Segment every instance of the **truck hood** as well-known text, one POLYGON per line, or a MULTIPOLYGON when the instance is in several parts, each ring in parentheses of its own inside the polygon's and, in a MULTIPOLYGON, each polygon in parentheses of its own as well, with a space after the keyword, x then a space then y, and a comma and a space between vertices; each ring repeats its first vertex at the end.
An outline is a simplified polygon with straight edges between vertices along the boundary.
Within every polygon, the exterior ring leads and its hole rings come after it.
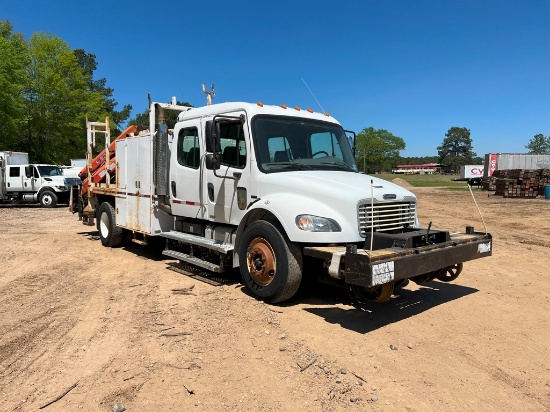
POLYGON ((259 197, 262 198, 282 191, 286 192, 293 191, 302 195, 307 198, 322 198, 329 202, 337 199, 341 201, 357 203, 362 200, 371 199, 371 182, 375 202, 398 202, 406 199, 409 201, 417 198, 414 194, 400 186, 385 180, 365 174, 339 171, 294 171, 265 174, 260 178, 259 187, 259 197))
POLYGON ((364 241, 360 234, 359 207, 371 204, 371 180, 372 182, 373 204, 388 204, 401 202, 410 203, 416 203, 416 196, 409 191, 393 183, 371 176, 359 173, 340 171, 292 171, 267 174, 262 175, 258 183, 258 201, 252 207, 268 209, 279 220, 291 241, 307 243, 343 243, 364 241), (295 217, 305 214, 332 219, 340 226, 341 230, 336 232, 309 232, 300 230, 295 223, 295 217))
POLYGON ((81 182, 80 178, 69 177, 65 176, 46 176, 42 178, 47 184, 50 184, 58 186, 72 186, 77 185, 81 182))

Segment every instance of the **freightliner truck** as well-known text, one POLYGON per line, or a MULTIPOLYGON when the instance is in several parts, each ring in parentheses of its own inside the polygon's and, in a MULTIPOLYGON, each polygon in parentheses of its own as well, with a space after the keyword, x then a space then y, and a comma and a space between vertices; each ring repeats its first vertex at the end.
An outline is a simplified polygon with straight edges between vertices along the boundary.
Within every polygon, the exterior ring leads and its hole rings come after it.
POLYGON ((243 283, 255 298, 271 303, 286 301, 297 292, 305 273, 313 272, 320 279, 348 289, 353 302, 384 301, 391 297, 395 288, 409 279, 417 283, 435 280, 452 281, 460 274, 464 262, 489 256, 493 253, 491 235, 468 226, 462 234, 426 227, 420 228, 417 214, 417 199, 413 193, 393 183, 358 172, 354 159, 354 134, 347 131, 329 114, 289 107, 236 102, 206 105, 198 108, 178 106, 173 99, 171 104, 150 102, 150 124, 145 128, 131 126, 111 142, 108 122, 88 122, 88 162, 81 175, 83 182, 78 192, 72 196, 72 208, 86 224, 97 225, 102 245, 114 248, 130 240, 155 246, 164 245, 163 254, 220 276, 225 272, 239 268, 243 283), (95 158, 92 154, 92 144, 98 135, 105 136, 105 149, 95 158), (168 111, 177 111, 177 121, 173 129, 167 127, 165 117, 168 111))

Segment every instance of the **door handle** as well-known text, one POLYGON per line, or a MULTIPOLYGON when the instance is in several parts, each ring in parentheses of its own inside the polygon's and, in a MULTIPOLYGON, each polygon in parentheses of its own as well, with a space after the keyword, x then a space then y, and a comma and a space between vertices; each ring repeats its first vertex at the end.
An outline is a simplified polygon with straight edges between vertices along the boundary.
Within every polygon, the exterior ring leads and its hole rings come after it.
POLYGON ((171 181, 171 188, 173 197, 177 197, 176 187, 176 183, 175 181, 171 181))
POLYGON ((214 187, 213 183, 208 183, 207 187, 209 200, 212 202, 214 202, 214 187))

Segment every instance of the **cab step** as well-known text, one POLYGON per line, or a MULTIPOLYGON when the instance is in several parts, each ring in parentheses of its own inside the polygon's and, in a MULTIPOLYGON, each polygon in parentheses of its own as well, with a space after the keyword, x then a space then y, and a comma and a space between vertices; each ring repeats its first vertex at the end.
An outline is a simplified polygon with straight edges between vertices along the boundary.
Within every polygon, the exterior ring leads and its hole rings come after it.
POLYGON ((177 259, 190 264, 196 266, 206 269, 213 272, 219 273, 223 272, 223 266, 219 265, 191 256, 182 252, 167 249, 162 252, 163 255, 177 259))
POLYGON ((166 238, 182 242, 183 243, 195 245, 204 247, 213 250, 226 254, 234 250, 234 245, 232 244, 223 242, 218 240, 205 238, 206 237, 175 231, 170 231, 161 233, 159 235, 166 238))

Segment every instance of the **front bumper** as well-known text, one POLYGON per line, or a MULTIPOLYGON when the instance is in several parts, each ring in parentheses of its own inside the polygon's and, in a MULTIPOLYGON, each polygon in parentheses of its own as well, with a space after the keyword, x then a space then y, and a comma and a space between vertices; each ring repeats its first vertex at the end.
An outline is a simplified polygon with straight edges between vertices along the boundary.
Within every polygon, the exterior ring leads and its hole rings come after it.
POLYGON ((389 247, 371 251, 363 249, 358 249, 356 245, 320 247, 304 247, 304 255, 331 260, 330 267, 338 267, 337 275, 330 273, 333 277, 344 279, 346 283, 369 288, 400 280, 428 274, 468 261, 492 255, 492 236, 488 233, 472 232, 474 233, 460 233, 450 234, 449 240, 439 243, 414 247, 389 247))

